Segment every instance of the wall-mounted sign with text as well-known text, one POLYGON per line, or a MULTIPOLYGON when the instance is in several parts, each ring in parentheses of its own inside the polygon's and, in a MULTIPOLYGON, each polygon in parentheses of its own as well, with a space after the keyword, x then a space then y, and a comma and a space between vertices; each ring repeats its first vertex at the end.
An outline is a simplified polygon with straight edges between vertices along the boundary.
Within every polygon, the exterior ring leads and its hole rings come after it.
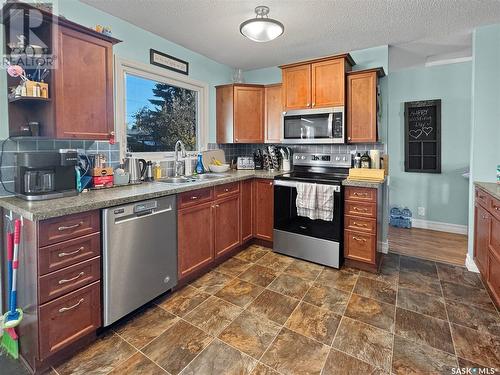
POLYGON ((154 65, 174 71, 180 73, 187 75, 189 74, 189 63, 185 61, 179 59, 167 54, 157 51, 153 49, 150 49, 150 63, 154 65))

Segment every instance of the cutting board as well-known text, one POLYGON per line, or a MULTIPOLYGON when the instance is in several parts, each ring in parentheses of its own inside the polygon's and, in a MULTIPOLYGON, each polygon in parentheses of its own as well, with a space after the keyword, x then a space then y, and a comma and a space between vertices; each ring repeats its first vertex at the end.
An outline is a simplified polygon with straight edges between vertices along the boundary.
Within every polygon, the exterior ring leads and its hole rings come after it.
POLYGON ((219 159, 222 163, 226 163, 225 154, 224 150, 219 149, 215 149, 215 150, 202 151, 202 160, 205 171, 209 171, 209 164, 211 164, 212 158, 215 157, 218 161, 219 159))

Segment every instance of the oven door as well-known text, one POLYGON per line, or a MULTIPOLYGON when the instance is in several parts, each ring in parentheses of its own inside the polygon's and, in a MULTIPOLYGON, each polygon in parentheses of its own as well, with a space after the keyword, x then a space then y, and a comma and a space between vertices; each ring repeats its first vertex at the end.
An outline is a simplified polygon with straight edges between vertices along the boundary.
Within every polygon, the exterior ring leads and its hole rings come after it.
POLYGON ((334 108, 298 110, 285 112, 283 116, 283 143, 344 143, 345 138, 344 129, 344 110, 342 106, 334 108))
POLYGON ((342 187, 337 185, 334 195, 334 209, 332 221, 314 220, 306 217, 298 216, 296 204, 297 192, 296 186, 297 182, 293 180, 275 180, 274 185, 274 229, 306 236, 337 242, 341 243, 342 237, 343 220, 342 201, 342 187))

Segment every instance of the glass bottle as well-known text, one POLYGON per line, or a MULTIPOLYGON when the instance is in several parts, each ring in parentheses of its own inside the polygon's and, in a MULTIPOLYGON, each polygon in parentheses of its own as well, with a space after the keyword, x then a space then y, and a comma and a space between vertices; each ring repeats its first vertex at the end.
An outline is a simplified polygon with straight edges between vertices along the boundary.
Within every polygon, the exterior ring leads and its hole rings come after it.
POLYGON ((369 169, 371 166, 371 159, 369 155, 367 150, 361 157, 361 168, 365 168, 369 169))

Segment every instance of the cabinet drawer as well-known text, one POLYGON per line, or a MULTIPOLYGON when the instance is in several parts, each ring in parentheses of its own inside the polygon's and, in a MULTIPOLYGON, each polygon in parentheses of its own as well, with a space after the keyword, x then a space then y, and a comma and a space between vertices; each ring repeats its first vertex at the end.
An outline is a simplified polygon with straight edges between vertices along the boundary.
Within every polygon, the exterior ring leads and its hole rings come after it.
POLYGON ((480 203, 483 207, 488 208, 489 206, 489 199, 490 199, 489 195, 482 190, 478 188, 476 188, 475 191, 475 196, 476 202, 480 203))
POLYGON ((39 225, 39 246, 41 247, 78 237, 86 235, 100 231, 100 224, 99 211, 93 211, 85 212, 41 221, 39 225))
POLYGON ((376 203, 377 194, 377 190, 372 188, 352 187, 346 187, 345 199, 355 201, 368 202, 372 203, 376 203))
POLYGON ((345 247, 345 254, 347 258, 372 264, 375 264, 376 246, 376 236, 374 235, 346 230, 344 235, 345 247))
POLYGON ((205 188, 207 189, 202 189, 186 192, 178 195, 178 204, 179 208, 189 207, 198 204, 208 202, 213 200, 213 188, 205 188))
POLYGON ((100 257, 94 258, 40 277, 39 282, 39 298, 41 304, 91 283, 100 279, 100 257))
POLYGON ((40 248, 39 253, 39 275, 43 275, 72 265, 82 261, 96 257, 101 255, 100 240, 100 232, 82 237, 70 240, 46 247, 40 248))
POLYGON ((491 214, 499 220, 500 220, 500 201, 492 197, 489 197, 489 204, 487 207, 491 214))
POLYGON ((347 215, 360 216, 365 217, 376 218, 377 214, 377 209, 376 204, 372 203, 366 203, 349 201, 345 201, 345 214, 347 215))
POLYGON ((239 182, 234 182, 236 183, 232 183, 216 186, 215 189, 215 196, 216 198, 220 198, 237 193, 239 193, 239 182))
POLYGON ((98 329, 101 325, 100 286, 100 282, 96 282, 39 307, 39 341, 40 359, 42 360, 70 344, 98 329))
POLYGON ((377 226, 376 220, 345 215, 345 229, 347 229, 365 232, 375 234, 377 226))

